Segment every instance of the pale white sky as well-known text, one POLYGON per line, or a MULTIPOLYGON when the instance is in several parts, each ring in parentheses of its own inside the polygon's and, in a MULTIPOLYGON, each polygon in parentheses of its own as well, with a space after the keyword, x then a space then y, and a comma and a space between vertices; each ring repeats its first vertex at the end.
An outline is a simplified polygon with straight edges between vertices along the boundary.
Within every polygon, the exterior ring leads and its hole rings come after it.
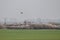
POLYGON ((8 18, 17 19, 21 21, 27 19, 41 18, 46 19, 54 19, 52 18, 56 19, 60 19, 60 0, 0 0, 0 19, 4 19, 5 18, 10 19, 8 18), (23 11, 23 14, 22 15, 18 12, 23 11), (17 9, 18 9, 18 10, 17 11, 17 9), (24 10, 21 10, 22 9, 24 10))

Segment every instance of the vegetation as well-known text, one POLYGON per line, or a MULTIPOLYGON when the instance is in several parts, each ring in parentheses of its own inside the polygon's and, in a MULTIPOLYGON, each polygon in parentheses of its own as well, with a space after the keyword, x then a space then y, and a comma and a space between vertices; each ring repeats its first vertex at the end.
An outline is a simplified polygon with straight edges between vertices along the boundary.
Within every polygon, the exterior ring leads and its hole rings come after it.
POLYGON ((29 30, 25 29, 15 30, 11 29, 13 30, 5 29, 0 29, 0 40, 60 40, 60 30, 51 30, 45 29, 47 30, 31 30, 33 29, 29 30))

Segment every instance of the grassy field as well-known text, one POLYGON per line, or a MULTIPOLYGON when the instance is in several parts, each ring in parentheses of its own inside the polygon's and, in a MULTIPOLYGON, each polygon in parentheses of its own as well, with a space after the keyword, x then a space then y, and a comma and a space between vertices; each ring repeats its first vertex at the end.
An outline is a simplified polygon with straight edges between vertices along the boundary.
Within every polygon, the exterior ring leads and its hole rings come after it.
POLYGON ((0 40, 60 40, 60 30, 12 30, 4 29, 6 30, 0 29, 0 40))

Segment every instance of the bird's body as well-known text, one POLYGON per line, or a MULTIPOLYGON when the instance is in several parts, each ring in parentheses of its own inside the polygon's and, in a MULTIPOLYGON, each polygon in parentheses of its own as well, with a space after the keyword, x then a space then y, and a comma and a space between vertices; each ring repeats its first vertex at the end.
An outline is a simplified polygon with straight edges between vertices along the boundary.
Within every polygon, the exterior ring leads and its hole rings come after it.
POLYGON ((20 13, 23 14, 23 12, 20 13))

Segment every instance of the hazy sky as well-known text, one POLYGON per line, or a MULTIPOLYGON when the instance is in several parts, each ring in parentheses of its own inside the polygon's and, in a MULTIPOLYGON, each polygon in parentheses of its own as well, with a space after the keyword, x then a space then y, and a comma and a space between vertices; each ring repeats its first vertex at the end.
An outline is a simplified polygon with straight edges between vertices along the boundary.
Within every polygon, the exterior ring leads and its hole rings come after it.
POLYGON ((2 19, 7 18, 7 19, 11 18, 14 19, 12 18, 21 20, 30 19, 39 18, 50 19, 54 19, 52 18, 56 19, 54 18, 59 19, 60 19, 60 0, 0 0, 0 19, 2 19), (23 11, 23 14, 21 14, 18 12, 23 11), (23 10, 21 10, 21 9, 22 9, 23 10))

